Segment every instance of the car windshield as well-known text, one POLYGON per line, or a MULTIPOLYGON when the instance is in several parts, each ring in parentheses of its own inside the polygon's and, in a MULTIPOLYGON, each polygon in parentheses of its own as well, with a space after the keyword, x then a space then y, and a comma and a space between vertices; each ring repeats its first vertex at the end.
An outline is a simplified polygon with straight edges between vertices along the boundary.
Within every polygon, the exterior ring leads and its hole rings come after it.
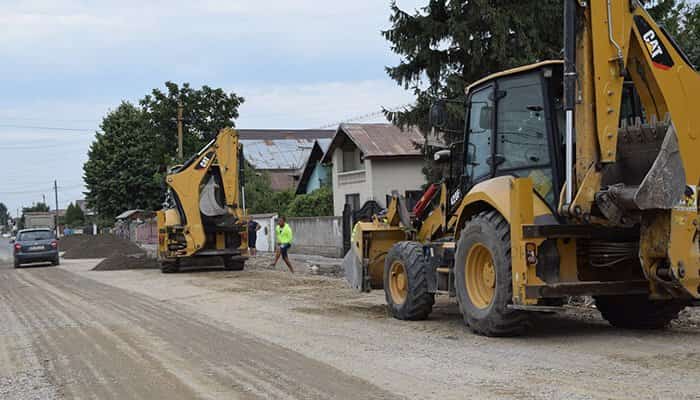
POLYGON ((53 232, 45 230, 39 231, 30 231, 21 233, 18 238, 18 241, 26 241, 47 240, 54 238, 53 232))

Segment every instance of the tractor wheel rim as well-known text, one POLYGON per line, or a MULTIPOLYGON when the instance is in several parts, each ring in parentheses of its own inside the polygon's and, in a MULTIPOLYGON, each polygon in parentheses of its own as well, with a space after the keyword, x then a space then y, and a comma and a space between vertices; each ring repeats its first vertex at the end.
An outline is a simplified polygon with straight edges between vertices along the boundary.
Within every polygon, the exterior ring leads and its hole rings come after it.
POLYGON ((476 244, 470 249, 465 266, 465 283, 468 295, 473 305, 480 309, 486 309, 492 302, 495 294, 496 278, 497 280, 493 257, 489 249, 481 244, 476 244))
POLYGON ((404 264, 400 261, 396 261, 391 265, 389 279, 389 287, 391 296, 394 304, 403 304, 406 300, 408 293, 408 278, 404 264))

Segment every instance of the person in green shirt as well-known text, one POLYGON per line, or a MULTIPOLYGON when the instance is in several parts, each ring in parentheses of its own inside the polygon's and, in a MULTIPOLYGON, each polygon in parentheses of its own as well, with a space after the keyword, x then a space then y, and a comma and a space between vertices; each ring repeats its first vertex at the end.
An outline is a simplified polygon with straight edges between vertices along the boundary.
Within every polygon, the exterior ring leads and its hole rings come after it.
POLYGON ((289 260, 288 251, 292 244, 293 234, 291 227, 286 222, 285 216, 278 219, 278 224, 275 229, 276 233, 276 238, 278 245, 274 261, 270 266, 275 267, 280 257, 281 256, 292 274, 294 270, 289 260))

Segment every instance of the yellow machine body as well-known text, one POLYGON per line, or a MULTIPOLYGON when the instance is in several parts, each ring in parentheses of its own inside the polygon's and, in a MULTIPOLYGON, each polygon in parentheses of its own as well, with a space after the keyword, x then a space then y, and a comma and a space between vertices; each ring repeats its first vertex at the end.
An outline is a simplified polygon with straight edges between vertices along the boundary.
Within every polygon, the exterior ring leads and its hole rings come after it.
POLYGON ((163 263, 173 264, 184 258, 199 256, 222 256, 225 261, 242 266, 247 250, 247 217, 241 203, 241 189, 242 151, 237 132, 231 128, 225 128, 219 132, 217 137, 183 165, 175 168, 166 178, 168 189, 168 206, 157 214, 159 237, 159 257, 163 263))

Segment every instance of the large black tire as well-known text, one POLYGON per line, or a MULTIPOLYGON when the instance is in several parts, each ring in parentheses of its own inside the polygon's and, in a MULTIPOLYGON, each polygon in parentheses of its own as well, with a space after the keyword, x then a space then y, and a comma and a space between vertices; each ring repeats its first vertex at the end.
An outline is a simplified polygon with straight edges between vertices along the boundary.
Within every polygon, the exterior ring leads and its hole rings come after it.
POLYGON ((512 280, 510 228, 509 224, 501 214, 493 210, 480 213, 467 222, 461 233, 457 246, 455 261, 455 285, 460 309, 466 325, 475 333, 487 336, 500 337, 521 335, 532 326, 531 316, 526 312, 507 308, 512 302, 512 280), (467 269, 467 259, 473 246, 480 245, 490 252, 495 276, 490 303, 480 306, 475 304, 470 295, 466 279, 467 269))
POLYGON ((170 274, 179 272, 180 268, 180 264, 179 260, 175 260, 177 261, 162 261, 161 264, 161 272, 165 274, 170 274))
POLYGON ((429 266, 424 257, 421 245, 415 242, 399 242, 392 247, 385 258, 384 281, 384 288, 387 304, 392 315, 396 318, 402 320, 426 320, 432 311, 435 294, 428 291, 428 270, 429 266), (403 265, 407 279, 405 299, 394 299, 390 289, 391 269, 396 262, 403 265))
POLYGON ((230 271, 243 271, 245 266, 245 261, 239 260, 235 260, 231 257, 226 255, 223 259, 225 270, 230 271))
POLYGON ((595 297, 596 305, 602 316, 605 319, 612 325, 619 328, 630 329, 662 329, 667 327, 671 321, 677 318, 679 313, 688 305, 684 302, 671 300, 659 301, 655 301, 649 300, 647 295, 627 295, 625 296, 599 296, 595 297))
POLYGON ((52 259, 52 264, 53 266, 57 266, 60 265, 60 260, 59 256, 55 256, 57 257, 53 260, 52 259))
POLYGON ((16 258, 14 261, 14 268, 19 269, 17 268, 21 268, 21 264, 16 258))

